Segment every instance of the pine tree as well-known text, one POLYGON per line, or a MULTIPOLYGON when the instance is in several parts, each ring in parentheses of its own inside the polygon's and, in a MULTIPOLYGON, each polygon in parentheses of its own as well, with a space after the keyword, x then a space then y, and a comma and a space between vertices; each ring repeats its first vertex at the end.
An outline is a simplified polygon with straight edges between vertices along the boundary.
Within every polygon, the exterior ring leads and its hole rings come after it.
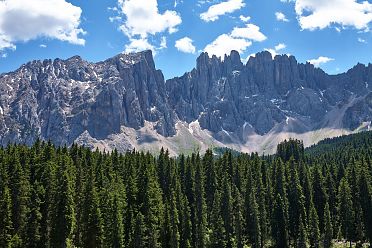
POLYGON ((233 246, 232 242, 234 238, 233 225, 233 204, 232 200, 231 189, 229 181, 229 176, 226 172, 224 175, 223 184, 223 188, 221 200, 221 213, 224 224, 224 228, 226 233, 226 243, 227 241, 226 247, 229 248, 233 246))
POLYGON ((248 237, 252 246, 252 247, 257 248, 261 246, 261 229, 259 216, 258 205, 256 201, 255 193, 252 191, 249 196, 249 203, 246 222, 247 224, 248 237))
POLYGON ((38 182, 36 182, 32 190, 31 199, 30 211, 28 219, 27 227, 26 231, 27 235, 26 241, 27 247, 33 248, 33 247, 37 248, 41 246, 41 232, 42 232, 40 223, 41 221, 42 215, 40 212, 40 208, 41 202, 40 197, 39 195, 42 190, 38 182))
POLYGON ((360 198, 363 215, 363 220, 365 228, 365 235, 371 244, 372 242, 372 193, 369 182, 371 181, 368 178, 368 174, 366 170, 362 171, 361 176, 359 183, 360 196, 360 198))
POLYGON ((103 247, 103 226, 102 222, 101 211, 99 207, 99 201, 98 194, 96 190, 95 181, 93 173, 93 169, 91 169, 85 191, 85 197, 84 209, 85 213, 83 213, 84 217, 84 222, 85 222, 83 239, 84 247, 103 247))
POLYGON ((287 224, 287 223, 284 204, 280 194, 278 194, 275 201, 272 218, 273 218, 272 223, 272 233, 274 242, 276 247, 286 248, 289 247, 288 241, 287 224))
MULTIPOLYGON (((234 233, 236 238, 236 242, 237 248, 243 248, 244 244, 243 235, 243 222, 244 224, 243 215, 243 205, 240 193, 237 187, 234 184, 233 193, 233 215, 234 233)), ((258 237, 258 242, 260 242, 260 237, 258 237)), ((258 225, 259 227, 259 222, 258 225)))
MULTIPOLYGON (((41 230, 41 247, 44 248, 50 247, 52 226, 53 226, 53 219, 55 212, 54 213, 55 208, 56 190, 56 182, 55 169, 56 165, 49 161, 43 164, 43 171, 40 183, 42 184, 43 192, 41 195, 41 203, 40 207, 41 217, 40 225, 41 230)), ((51 154, 47 156, 52 156, 51 154)))
POLYGON ((289 206, 289 233, 292 239, 296 241, 300 223, 298 221, 302 215, 306 220, 306 214, 304 204, 305 198, 303 195, 302 189, 297 172, 296 165, 293 158, 289 161, 290 167, 290 178, 288 194, 289 206))
POLYGON ((325 206, 324 215, 324 237, 323 242, 324 248, 328 248, 332 247, 333 229, 331 216, 330 212, 330 208, 328 202, 327 202, 325 206))
POLYGON ((354 228, 354 214, 352 206, 352 200, 351 191, 348 183, 346 179, 342 178, 340 183, 338 193, 339 191, 338 198, 338 203, 339 221, 342 235, 348 240, 350 241, 350 246, 352 240, 354 228))
POLYGON ((187 248, 191 248, 192 238, 192 229, 190 213, 190 209, 189 204, 186 197, 184 196, 182 197, 181 198, 181 203, 182 205, 178 207, 181 209, 180 228, 180 247, 187 248))
POLYGON ((122 208, 121 210, 122 205, 119 200, 117 194, 114 194, 113 205, 112 225, 111 228, 112 228, 111 233, 111 246, 109 247, 116 248, 120 248, 124 247, 124 230, 122 212, 122 208))
POLYGON ((179 229, 178 231, 179 223, 179 218, 178 211, 176 206, 176 202, 174 192, 172 192, 171 195, 169 207, 170 217, 169 215, 170 221, 170 226, 169 224, 170 232, 170 240, 169 247, 172 248, 178 248, 179 246, 180 238, 179 229))
POLYGON ((205 202, 204 183, 204 175, 202 166, 198 154, 196 160, 195 184, 195 215, 196 217, 195 221, 195 225, 196 246, 201 248, 206 247, 206 225, 207 221, 206 216, 206 206, 205 202))
POLYGON ((154 161, 147 157, 146 165, 141 180, 140 190, 138 196, 142 196, 141 212, 144 218, 145 231, 144 236, 145 247, 151 247, 155 248, 160 246, 160 235, 162 227, 162 223, 164 219, 164 207, 160 187, 157 180, 155 168, 154 161))
POLYGON ((313 248, 318 248, 319 246, 320 235, 319 226, 319 221, 317 212, 313 203, 311 201, 309 216, 309 230, 308 228, 310 247, 313 248))
POLYGON ((304 224, 305 220, 302 216, 301 214, 299 217, 298 223, 299 221, 299 227, 297 237, 297 248, 306 248, 308 247, 308 243, 307 232, 304 224))
MULTIPOLYGON (((323 220, 324 213, 323 213, 325 206, 326 202, 328 201, 328 197, 324 186, 324 181, 323 176, 319 168, 315 166, 314 170, 313 189, 313 202, 318 216, 321 229, 324 227, 323 220)), ((320 230, 321 232, 324 230, 320 230)))
POLYGON ((215 191, 214 198, 213 202, 214 202, 211 215, 211 231, 210 246, 211 248, 215 248, 226 247, 227 240, 226 236, 226 232, 224 227, 224 223, 221 214, 221 199, 219 191, 215 191))
POLYGON ((19 160, 19 156, 18 152, 14 152, 15 160, 13 162, 9 167, 9 187, 11 195, 12 203, 12 219, 14 234, 19 243, 18 245, 23 246, 24 244, 25 233, 25 229, 27 222, 27 216, 29 209, 28 210, 29 194, 30 190, 26 175, 19 160))
POLYGON ((144 223, 144 216, 140 213, 138 213, 135 219, 134 231, 133 236, 133 246, 131 246, 135 248, 138 247, 147 247, 146 244, 145 237, 146 229, 144 223))
MULTIPOLYGON (((12 246, 12 235, 13 231, 12 222, 11 202, 10 191, 7 185, 4 185, 4 178, 2 178, 0 173, 0 194, 1 192, 0 199, 0 247, 9 248, 13 247, 12 246)), ((1 168, 1 163, 0 165, 0 170, 1 168)))
POLYGON ((212 150, 207 150, 205 156, 204 154, 203 162, 203 166, 205 169, 205 190, 207 209, 207 219, 209 223, 210 221, 210 216, 213 206, 213 200, 215 192, 217 189, 217 176, 214 162, 213 158, 213 154, 212 150))
POLYGON ((69 159, 63 156, 61 159, 63 161, 60 166, 58 178, 58 186, 55 202, 54 217, 51 238, 51 247, 61 247, 65 248, 73 246, 74 234, 75 229, 76 225, 75 210, 75 205, 73 195, 73 183, 69 171, 70 171, 69 167, 71 166, 69 159))

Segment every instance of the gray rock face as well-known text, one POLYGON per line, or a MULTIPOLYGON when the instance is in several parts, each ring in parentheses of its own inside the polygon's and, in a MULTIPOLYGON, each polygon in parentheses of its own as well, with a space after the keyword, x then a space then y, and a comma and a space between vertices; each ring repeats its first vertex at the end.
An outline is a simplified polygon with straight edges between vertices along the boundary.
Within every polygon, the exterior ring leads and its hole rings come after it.
POLYGON ((95 139, 103 139, 109 135, 120 132, 121 125, 137 129, 143 126, 145 121, 157 122, 156 129, 163 136, 175 135, 173 111, 169 111, 163 75, 155 67, 151 51, 146 51, 138 54, 121 54, 106 61, 94 64, 84 61, 78 56, 65 60, 58 59, 54 60, 34 61, 26 64, 13 73, 0 75, 0 121, 1 145, 10 142, 18 142, 30 144, 38 137, 46 140, 50 140, 59 145, 72 143, 80 135, 86 131, 95 139))
MULTIPOLYGON (((281 123, 289 118, 300 119, 308 126, 315 126, 322 121, 326 114, 338 104, 345 104, 351 96, 363 96, 369 92, 368 82, 372 81, 372 66, 358 65, 346 73, 334 76, 328 75, 323 71, 310 64, 299 64, 293 56, 279 55, 273 59, 269 52, 261 52, 250 58, 246 65, 242 64, 238 53, 233 51, 230 56, 225 57, 223 61, 215 57, 209 58, 207 54, 201 54, 197 61, 197 68, 179 78, 168 80, 166 84, 171 106, 182 120, 188 122, 198 119, 203 128, 216 132, 223 130, 234 132, 246 123, 252 125, 258 134, 263 135, 272 130, 277 123, 281 123)), ((357 114, 357 120, 354 124, 344 121, 345 128, 353 128, 360 125, 361 120, 370 120, 372 115, 366 112, 362 117, 357 114)))
MULTIPOLYGON (((337 75, 330 75, 308 63, 300 65, 293 56, 280 55, 273 58, 269 52, 258 53, 245 64, 241 62, 240 55, 234 51, 223 59, 203 53, 198 57, 196 68, 180 77, 165 81, 162 72, 156 69, 151 51, 145 51, 140 53, 121 54, 100 63, 90 63, 76 56, 66 60, 55 60, 33 61, 22 66, 16 71, 0 75, 0 144, 5 145, 10 142, 32 144, 38 137, 45 140, 52 140, 56 145, 71 144, 76 141, 88 144, 109 139, 113 147, 131 147, 133 140, 144 140, 139 137, 131 137, 116 139, 112 135, 122 134, 122 128, 126 127, 138 130, 146 126, 146 122, 152 123, 151 127, 162 137, 171 137, 177 134, 176 125, 179 121, 189 124, 198 121, 201 128, 210 131, 218 140, 222 133, 232 133, 242 141, 246 138, 245 129, 253 130, 254 134, 263 135, 272 132, 290 131, 296 133, 303 133, 328 126, 338 109, 343 110, 338 127, 353 130, 363 123, 372 121, 372 64, 366 65, 359 64, 345 73, 337 75)), ((153 136, 150 140, 157 140, 153 136)))

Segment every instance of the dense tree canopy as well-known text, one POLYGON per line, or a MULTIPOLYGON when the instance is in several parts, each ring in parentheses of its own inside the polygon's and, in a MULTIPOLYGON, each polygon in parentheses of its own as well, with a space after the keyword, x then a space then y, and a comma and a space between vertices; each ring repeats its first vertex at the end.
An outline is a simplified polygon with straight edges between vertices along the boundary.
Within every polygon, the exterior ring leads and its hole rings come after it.
POLYGON ((301 141, 293 140, 286 141, 278 145, 278 155, 261 157, 257 154, 234 154, 229 150, 217 158, 210 149, 203 155, 195 154, 173 158, 162 149, 159 156, 133 151, 121 154, 115 151, 110 153, 94 151, 75 145, 70 148, 54 146, 50 143, 37 142, 31 147, 20 145, 10 145, 0 150, 0 247, 163 247, 175 248, 194 247, 331 247, 335 240, 360 244, 372 241, 372 146, 369 132, 350 138, 342 138, 345 142, 329 140, 320 144, 325 148, 323 152, 315 146, 305 150, 301 141), (333 149, 332 143, 338 144, 339 149, 333 149))

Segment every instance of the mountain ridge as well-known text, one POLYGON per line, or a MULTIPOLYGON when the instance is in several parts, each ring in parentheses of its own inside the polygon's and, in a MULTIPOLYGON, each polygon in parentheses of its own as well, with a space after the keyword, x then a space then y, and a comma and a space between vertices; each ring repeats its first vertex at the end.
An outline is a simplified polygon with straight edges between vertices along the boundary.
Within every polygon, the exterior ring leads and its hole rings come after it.
POLYGON ((321 138, 368 129, 371 121, 372 111, 372 65, 358 64, 345 73, 330 75, 308 63, 298 63, 294 56, 278 55, 274 57, 267 51, 257 53, 255 57, 250 57, 246 64, 242 63, 239 53, 233 51, 222 59, 203 53, 197 58, 196 67, 182 76, 165 80, 161 70, 157 70, 151 51, 147 50, 139 53, 120 54, 101 62, 93 63, 84 60, 79 56, 74 56, 65 60, 37 60, 26 63, 13 72, 0 74, 0 142, 3 146, 9 142, 32 144, 36 138, 49 139, 59 145, 69 145, 75 142, 107 150, 114 149, 124 150, 134 148, 151 150, 163 145, 176 155, 181 151, 204 150, 211 146, 226 146, 242 151, 272 152, 278 142, 284 138, 305 138, 305 145, 311 145, 321 138))

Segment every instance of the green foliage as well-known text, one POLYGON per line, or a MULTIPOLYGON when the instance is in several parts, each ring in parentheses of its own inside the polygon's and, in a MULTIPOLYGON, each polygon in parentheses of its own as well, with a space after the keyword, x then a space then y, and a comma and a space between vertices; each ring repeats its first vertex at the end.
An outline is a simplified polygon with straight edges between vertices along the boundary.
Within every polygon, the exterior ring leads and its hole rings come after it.
POLYGON ((278 145, 278 155, 261 157, 256 154, 236 154, 228 150, 218 158, 209 150, 205 155, 193 154, 187 157, 172 158, 167 151, 161 150, 159 157, 134 151, 121 154, 115 151, 109 153, 94 151, 78 146, 56 148, 52 144, 39 141, 31 147, 20 145, 10 145, 0 150, 0 247, 112 247, 116 248, 159 247, 171 248, 198 247, 301 247, 330 247, 336 238, 350 241, 359 245, 372 241, 372 144, 370 132, 324 142, 319 145, 325 152, 315 146, 304 152, 302 141, 290 140, 278 145))

